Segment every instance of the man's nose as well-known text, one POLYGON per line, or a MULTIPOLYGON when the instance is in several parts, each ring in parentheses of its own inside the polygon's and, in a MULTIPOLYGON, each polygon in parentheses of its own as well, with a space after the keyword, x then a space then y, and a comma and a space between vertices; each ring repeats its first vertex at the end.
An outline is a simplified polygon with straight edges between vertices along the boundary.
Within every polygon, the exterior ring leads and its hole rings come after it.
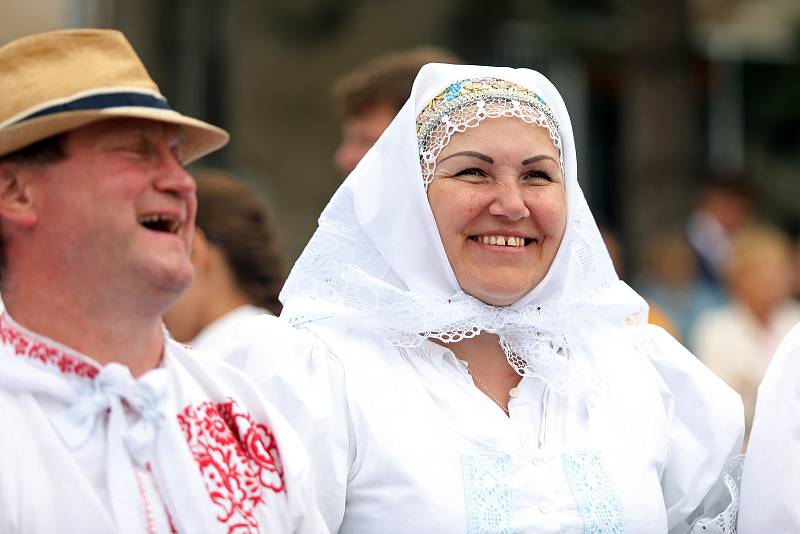
POLYGON ((165 156, 161 171, 158 176, 155 182, 155 186, 157 190, 174 194, 180 197, 195 194, 196 190, 196 184, 195 180, 185 169, 177 157, 170 153, 169 156, 165 156))

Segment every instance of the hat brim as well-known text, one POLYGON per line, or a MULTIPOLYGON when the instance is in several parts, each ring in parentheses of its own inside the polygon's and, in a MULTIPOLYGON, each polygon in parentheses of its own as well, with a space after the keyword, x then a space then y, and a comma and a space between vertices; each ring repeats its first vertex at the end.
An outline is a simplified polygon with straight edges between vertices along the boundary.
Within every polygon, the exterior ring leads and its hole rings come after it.
POLYGON ((229 140, 229 135, 225 130, 199 120, 185 116, 172 110, 131 106, 89 110, 71 111, 34 118, 0 129, 0 156, 6 155, 43 139, 81 127, 97 121, 118 118, 136 118, 174 124, 180 127, 183 137, 183 163, 187 164, 224 146, 229 140))

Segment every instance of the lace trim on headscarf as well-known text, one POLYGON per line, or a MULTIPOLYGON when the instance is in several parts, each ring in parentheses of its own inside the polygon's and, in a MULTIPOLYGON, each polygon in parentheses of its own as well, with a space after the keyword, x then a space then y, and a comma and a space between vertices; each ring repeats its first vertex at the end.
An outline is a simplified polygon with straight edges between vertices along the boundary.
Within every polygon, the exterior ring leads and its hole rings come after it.
POLYGON ((433 178, 436 165, 436 159, 455 133, 464 132, 468 128, 477 127, 485 118, 516 117, 529 124, 535 124, 548 130, 549 134, 560 154, 560 166, 563 174, 564 163, 558 122, 550 107, 541 96, 515 83, 495 78, 481 78, 454 82, 428 104, 417 117, 417 134, 423 178, 426 190, 433 178))

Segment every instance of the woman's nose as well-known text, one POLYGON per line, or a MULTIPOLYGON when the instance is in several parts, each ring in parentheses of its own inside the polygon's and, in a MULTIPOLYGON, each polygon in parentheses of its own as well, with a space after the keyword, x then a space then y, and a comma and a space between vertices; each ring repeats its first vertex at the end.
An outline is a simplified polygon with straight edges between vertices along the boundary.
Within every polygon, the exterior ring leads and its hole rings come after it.
POLYGON ((492 215, 502 216, 514 221, 522 219, 530 215, 530 212, 524 200, 522 188, 517 184, 497 184, 494 198, 489 207, 489 213, 492 215))

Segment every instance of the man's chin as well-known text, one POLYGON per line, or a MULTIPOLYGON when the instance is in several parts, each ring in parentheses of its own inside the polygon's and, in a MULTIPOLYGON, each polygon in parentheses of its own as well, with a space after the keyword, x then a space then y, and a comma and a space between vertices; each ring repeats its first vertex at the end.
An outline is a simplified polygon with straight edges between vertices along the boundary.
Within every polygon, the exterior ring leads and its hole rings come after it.
POLYGON ((184 291, 189 288, 193 280, 194 271, 191 265, 188 261, 186 265, 174 266, 163 266, 150 274, 151 283, 155 292, 164 294, 166 298, 177 300, 184 291))

